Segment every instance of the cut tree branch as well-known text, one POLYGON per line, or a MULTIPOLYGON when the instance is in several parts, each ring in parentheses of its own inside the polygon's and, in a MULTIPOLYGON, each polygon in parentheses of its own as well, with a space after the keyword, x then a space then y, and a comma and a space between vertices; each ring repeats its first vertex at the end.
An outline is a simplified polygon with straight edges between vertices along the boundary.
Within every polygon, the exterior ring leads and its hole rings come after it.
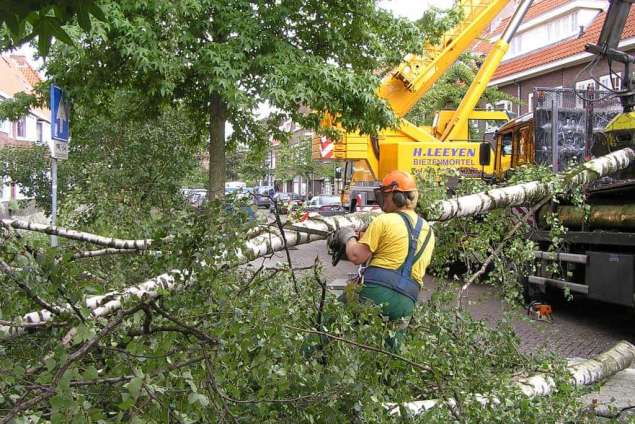
MULTIPOLYGON (((590 385, 629 367, 635 359, 635 346, 627 341, 621 341, 611 349, 581 363, 567 367, 570 377, 570 383, 576 386, 590 385)), ((556 383, 550 375, 540 373, 533 376, 516 381, 511 384, 528 397, 550 395, 556 387, 556 383)), ((414 401, 399 405, 391 403, 384 405, 391 415, 400 415, 400 406, 411 415, 419 415, 434 407, 444 404, 451 408, 455 408, 455 402, 452 398, 444 402, 437 399, 432 400, 414 401)), ((500 403, 500 400, 494 397, 488 397, 481 394, 473 394, 474 398, 483 405, 500 403)))
POLYGON ((483 263, 480 269, 471 276, 464 284, 459 291, 457 303, 457 308, 462 308, 462 300, 465 293, 470 286, 475 281, 486 272, 487 268, 496 256, 498 256, 509 239, 525 224, 526 220, 532 216, 545 204, 550 200, 550 197, 546 197, 534 206, 526 213, 523 216, 503 238, 496 248, 483 263))
POLYGON ((69 356, 56 371, 48 388, 44 393, 27 400, 23 398, 16 402, 16 405, 0 420, 0 424, 6 424, 10 422, 20 413, 28 410, 38 405, 39 403, 49 399, 55 395, 59 384, 65 373, 74 363, 78 361, 95 348, 99 341, 111 333, 115 328, 121 324, 126 317, 131 315, 142 309, 143 304, 139 304, 132 308, 121 312, 111 319, 99 333, 85 343, 76 351, 69 356))
MULTIPOLYGON (((156 245, 157 241, 150 239, 131 239, 131 240, 106 237, 90 233, 67 229, 60 227, 35 223, 13 219, 14 220, 5 219, 1 221, 3 226, 18 229, 43 233, 70 239, 94 244, 117 249, 128 249, 141 250, 148 249, 154 243, 156 245)), ((169 236, 159 241, 164 242, 172 240, 174 238, 169 236)))

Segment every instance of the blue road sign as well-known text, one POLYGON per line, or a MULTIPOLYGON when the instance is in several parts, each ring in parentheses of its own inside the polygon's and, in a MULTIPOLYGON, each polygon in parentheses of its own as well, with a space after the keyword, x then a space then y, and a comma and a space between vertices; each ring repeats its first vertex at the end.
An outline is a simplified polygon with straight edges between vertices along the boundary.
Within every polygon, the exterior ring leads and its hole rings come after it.
POLYGON ((52 138, 61 141, 69 141, 69 105, 65 95, 61 88, 55 85, 51 85, 51 91, 50 95, 51 103, 50 107, 51 113, 51 122, 52 138))
POLYGON ((52 139, 51 148, 51 153, 53 157, 61 159, 66 159, 68 155, 68 144, 70 132, 70 124, 69 126, 70 112, 69 103, 63 90, 59 87, 55 85, 51 85, 50 98, 51 122, 51 135, 52 139))

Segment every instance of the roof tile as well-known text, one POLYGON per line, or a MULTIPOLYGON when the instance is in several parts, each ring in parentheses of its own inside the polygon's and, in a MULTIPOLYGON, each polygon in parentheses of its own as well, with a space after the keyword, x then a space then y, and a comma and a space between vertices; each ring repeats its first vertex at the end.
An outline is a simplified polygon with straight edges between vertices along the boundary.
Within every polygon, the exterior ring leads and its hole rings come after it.
MULTIPOLYGON (((601 12, 589 26, 582 36, 573 37, 545 47, 541 49, 519 56, 501 63, 492 78, 494 80, 552 62, 582 53, 586 44, 597 42, 606 16, 606 12, 601 12)), ((635 10, 631 10, 627 19, 624 30, 622 34, 622 39, 629 38, 635 36, 635 10)))

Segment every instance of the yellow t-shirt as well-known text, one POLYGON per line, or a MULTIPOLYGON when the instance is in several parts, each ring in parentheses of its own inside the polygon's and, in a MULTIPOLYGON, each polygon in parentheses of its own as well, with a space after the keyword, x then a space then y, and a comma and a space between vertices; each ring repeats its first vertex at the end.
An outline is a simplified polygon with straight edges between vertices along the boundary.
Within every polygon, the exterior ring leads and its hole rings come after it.
MULTIPOLYGON (((376 217, 369 225, 359 242, 367 245, 372 253, 370 265, 393 270, 399 268, 406 259, 408 252, 408 232, 402 217, 396 213, 385 213, 376 217)), ((425 272, 431 260, 435 242, 434 232, 432 234, 425 250, 417 262, 413 265, 412 277, 417 283, 422 284, 425 272)), ((419 236, 416 252, 418 252, 431 229, 429 224, 425 220, 419 236)), ((416 224, 417 214, 413 211, 404 211, 409 217, 414 230, 416 224)))

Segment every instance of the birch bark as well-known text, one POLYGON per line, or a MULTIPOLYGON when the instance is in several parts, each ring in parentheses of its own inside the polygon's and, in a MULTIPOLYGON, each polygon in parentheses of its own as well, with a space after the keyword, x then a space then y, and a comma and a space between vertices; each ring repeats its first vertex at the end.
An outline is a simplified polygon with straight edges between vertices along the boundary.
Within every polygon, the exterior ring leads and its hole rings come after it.
MULTIPOLYGON (((635 346, 627 341, 621 341, 609 350, 576 365, 569 366, 570 382, 575 386, 589 385, 595 383, 629 367, 635 359, 635 346)), ((529 397, 550 395, 556 386, 554 380, 546 374, 537 374, 530 377, 524 378, 512 383, 518 389, 525 395, 529 397)), ((444 402, 437 399, 408 402, 400 405, 392 403, 384 404, 391 415, 400 415, 400 406, 410 415, 414 416, 419 415, 436 406, 440 406, 444 402)), ((499 399, 485 396, 480 393, 473 396, 483 405, 500 403, 499 399)), ((456 402, 451 399, 445 402, 451 408, 455 408, 456 402)))
MULTIPOLYGON (((93 316, 97 317, 106 315, 120 309, 127 299, 153 299, 158 296, 160 290, 174 291, 184 288, 185 274, 179 270, 173 270, 141 283, 117 292, 111 292, 101 295, 85 297, 84 305, 91 310, 93 316)), ((329 217, 315 217, 304 222, 295 224, 292 229, 285 230, 288 247, 307 243, 324 238, 330 232, 342 227, 362 228, 370 220, 371 214, 359 214, 329 217)), ((258 235, 247 242, 244 249, 237 252, 238 261, 236 265, 248 262, 264 255, 283 249, 283 241, 281 235, 274 229, 272 232, 258 235)), ((11 338, 24 334, 29 325, 25 326, 19 324, 31 324, 29 328, 34 328, 32 324, 44 324, 53 320, 56 316, 47 310, 41 310, 26 314, 19 319, 4 325, 0 325, 0 338, 11 338)), ((60 312, 71 312, 70 304, 58 307, 60 312)))
MULTIPOLYGON (((453 218, 477 215, 493 209, 534 203, 553 192, 554 187, 550 184, 534 181, 532 182, 494 189, 453 199, 440 201, 431 208, 431 212, 424 217, 430 221, 445 221, 453 218)), ((587 184, 600 178, 626 168, 635 160, 635 151, 631 148, 626 148, 587 162, 562 176, 565 186, 570 188, 579 185, 587 184)))

